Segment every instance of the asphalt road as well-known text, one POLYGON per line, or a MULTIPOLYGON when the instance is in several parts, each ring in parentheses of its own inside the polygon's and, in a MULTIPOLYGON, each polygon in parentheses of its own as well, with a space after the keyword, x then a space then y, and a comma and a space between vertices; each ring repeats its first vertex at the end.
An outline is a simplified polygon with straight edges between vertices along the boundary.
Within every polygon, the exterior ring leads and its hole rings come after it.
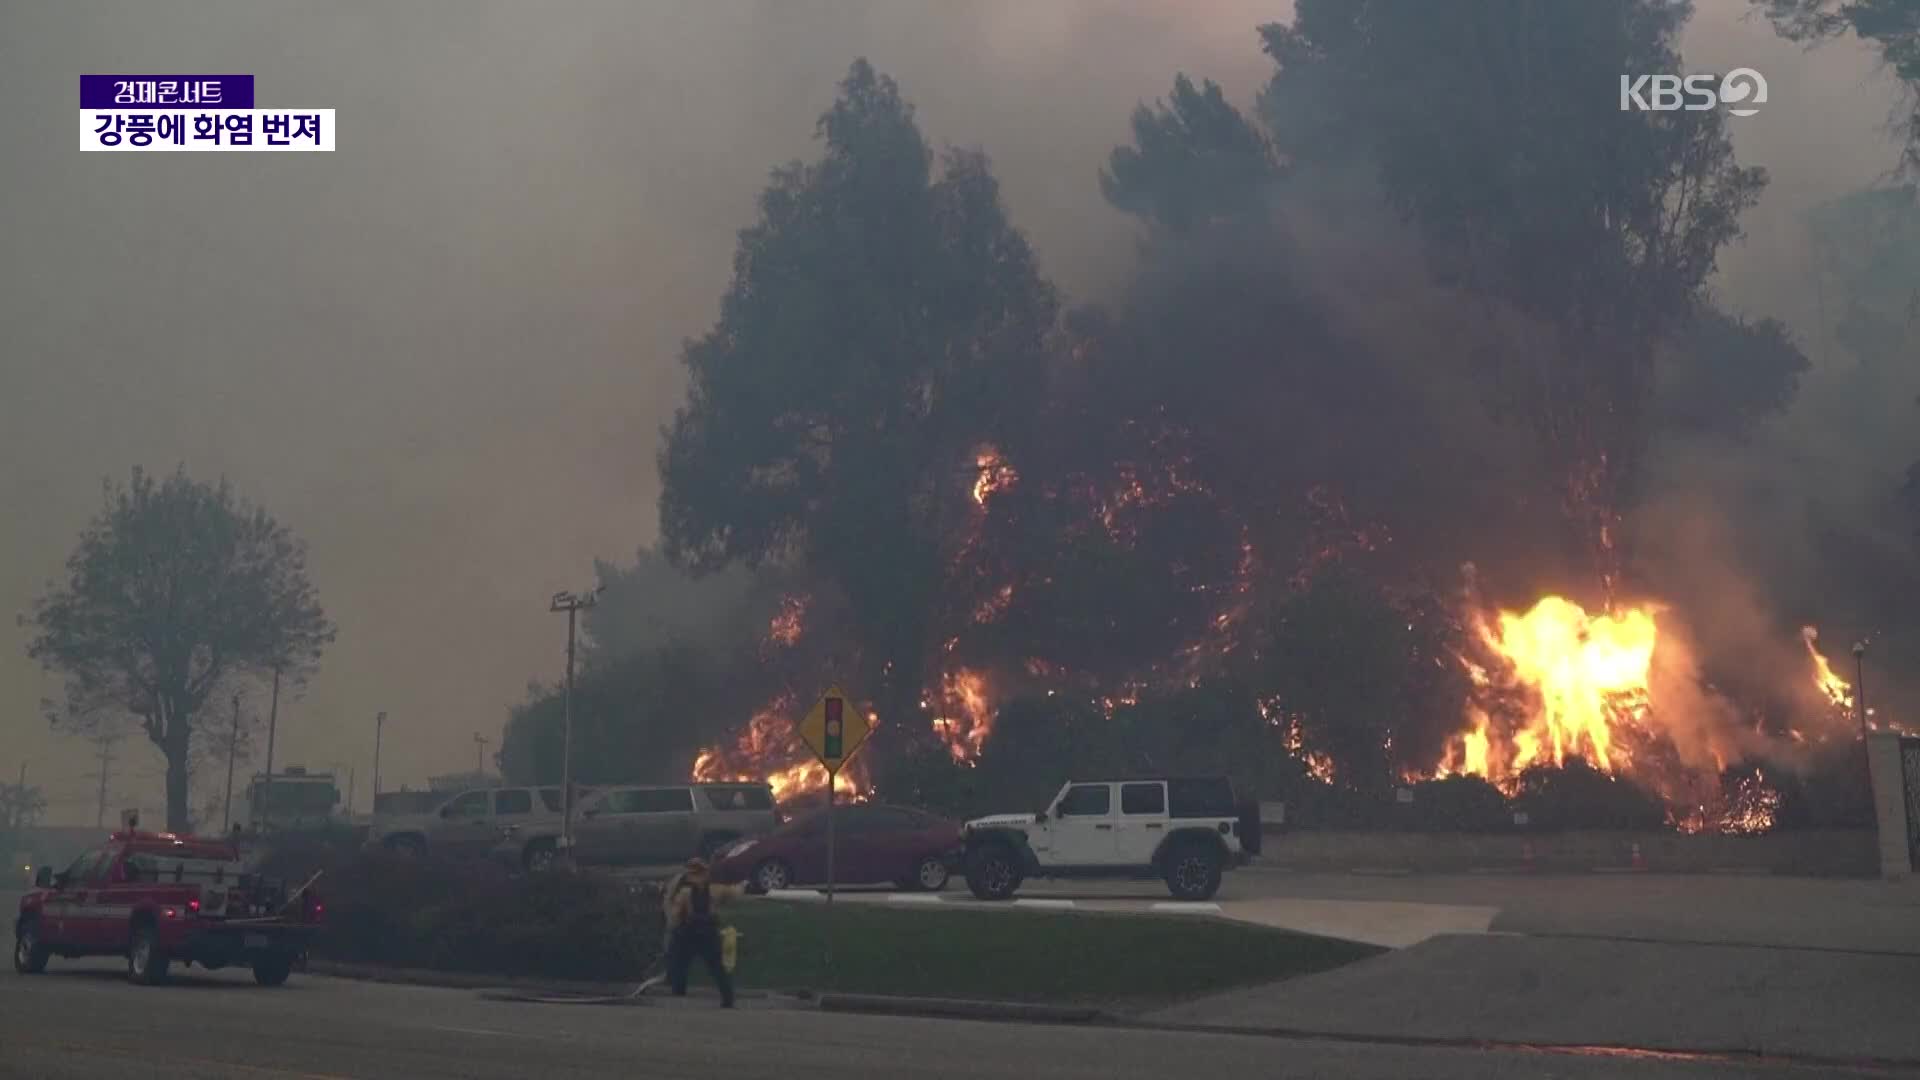
POLYGON ((35 978, 0 973, 0 1077, 316 1078, 360 1077, 463 1078, 638 1076, 699 1079, 848 1080, 855 1077, 1004 1078, 1044 1075, 1072 1080, 1261 1077, 1447 1078, 1747 1077, 1847 1075, 1833 1069, 1739 1060, 1699 1060, 1126 1030, 870 1017, 764 1006, 725 1012, 702 1000, 635 1008, 518 1004, 485 1000, 469 992, 299 977, 280 991, 257 989, 244 974, 190 975, 163 989, 133 987, 108 962, 56 963, 55 971, 35 978))

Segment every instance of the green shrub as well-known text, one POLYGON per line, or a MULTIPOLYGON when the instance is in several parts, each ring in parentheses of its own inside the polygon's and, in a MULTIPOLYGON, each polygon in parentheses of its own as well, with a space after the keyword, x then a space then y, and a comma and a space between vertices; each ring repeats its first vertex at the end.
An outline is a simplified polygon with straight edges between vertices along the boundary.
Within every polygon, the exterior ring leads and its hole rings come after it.
MULTIPOLYGON (((343 961, 460 972, 580 979, 613 980, 639 977, 657 958, 662 935, 659 893, 654 887, 632 887, 604 875, 584 873, 513 874, 495 863, 398 856, 371 851, 328 867, 319 887, 326 904, 326 926, 314 947, 316 956, 343 961)), ((292 871, 292 853, 281 853, 290 863, 269 873, 292 871)))

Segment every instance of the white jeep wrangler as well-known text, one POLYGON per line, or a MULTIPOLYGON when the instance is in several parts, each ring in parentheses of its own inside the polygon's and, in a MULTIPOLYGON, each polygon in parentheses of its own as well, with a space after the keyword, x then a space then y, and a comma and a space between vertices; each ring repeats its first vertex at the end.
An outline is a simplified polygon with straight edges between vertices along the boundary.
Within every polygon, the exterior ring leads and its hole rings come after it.
POLYGON ((1041 813, 996 815, 968 821, 963 827, 966 878, 973 895, 986 901, 1010 898, 1027 877, 1091 877, 1162 878, 1178 900, 1209 900, 1218 890, 1224 870, 1245 862, 1260 851, 1260 817, 1257 804, 1237 805, 1230 782, 1225 777, 1188 779, 1157 777, 1108 781, 1073 781, 1065 784, 1041 813))

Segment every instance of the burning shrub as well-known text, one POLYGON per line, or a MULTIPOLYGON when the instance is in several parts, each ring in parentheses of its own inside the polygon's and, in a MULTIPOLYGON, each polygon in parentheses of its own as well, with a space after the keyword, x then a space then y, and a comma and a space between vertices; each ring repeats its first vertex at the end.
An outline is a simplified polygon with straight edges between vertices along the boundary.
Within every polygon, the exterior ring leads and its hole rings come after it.
POLYGON ((1662 830, 1667 827, 1667 815, 1660 799, 1629 781, 1595 769, 1582 758, 1571 757, 1562 766, 1540 765, 1522 771, 1516 785, 1515 808, 1528 814, 1532 827, 1554 830, 1575 829, 1662 830))
POLYGON ((371 853, 335 867, 326 877, 327 926, 314 952, 328 959, 450 971, 607 980, 637 977, 654 961, 661 938, 658 891, 633 889, 611 878, 588 874, 510 875, 503 867, 487 862, 414 859, 371 853))
POLYGON ((1412 784, 1413 802, 1401 807, 1408 812, 1401 815, 1404 827, 1416 831, 1490 832, 1507 830, 1513 828, 1512 807, 1500 790, 1481 776, 1455 776, 1412 784))

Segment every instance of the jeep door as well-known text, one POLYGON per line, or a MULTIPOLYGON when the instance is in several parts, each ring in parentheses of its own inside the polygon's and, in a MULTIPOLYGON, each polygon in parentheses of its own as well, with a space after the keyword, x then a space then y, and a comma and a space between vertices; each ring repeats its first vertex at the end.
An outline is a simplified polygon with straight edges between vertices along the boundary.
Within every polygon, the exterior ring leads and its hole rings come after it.
POLYGON ((1120 864, 1142 866, 1149 864, 1167 832, 1168 817, 1166 784, 1162 781, 1121 783, 1120 788, 1120 813, 1114 828, 1116 857, 1120 864))
POLYGON ((1049 862, 1062 866, 1101 866, 1115 864, 1119 860, 1115 837, 1116 810, 1112 784, 1108 783, 1071 784, 1058 801, 1046 826, 1051 840, 1049 862))

